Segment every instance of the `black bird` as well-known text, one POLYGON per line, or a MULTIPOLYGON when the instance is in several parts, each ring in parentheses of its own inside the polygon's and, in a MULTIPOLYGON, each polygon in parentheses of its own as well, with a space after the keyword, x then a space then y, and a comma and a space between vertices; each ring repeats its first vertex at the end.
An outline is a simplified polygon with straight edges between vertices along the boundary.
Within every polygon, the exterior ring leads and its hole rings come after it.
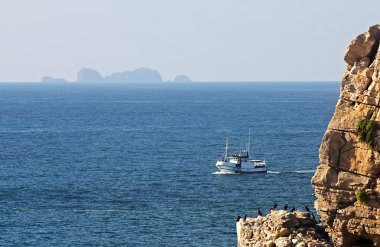
POLYGON ((277 207, 278 206, 276 202, 275 202, 273 206, 274 211, 277 207))
POLYGON ((305 204, 305 209, 307 212, 311 212, 308 206, 306 205, 305 204))
POLYGON ((294 212, 296 209, 294 206, 291 210, 291 212, 294 212))
POLYGON ((288 207, 288 204, 285 204, 284 209, 285 210, 287 211, 288 207))
POLYGON ((261 211, 259 207, 257 211, 259 216, 263 216, 262 212, 261 211))
POLYGON ((246 221, 247 215, 245 215, 243 219, 244 223, 246 221))
POLYGON ((236 221, 236 222, 240 222, 239 221, 241 218, 238 214, 236 221))

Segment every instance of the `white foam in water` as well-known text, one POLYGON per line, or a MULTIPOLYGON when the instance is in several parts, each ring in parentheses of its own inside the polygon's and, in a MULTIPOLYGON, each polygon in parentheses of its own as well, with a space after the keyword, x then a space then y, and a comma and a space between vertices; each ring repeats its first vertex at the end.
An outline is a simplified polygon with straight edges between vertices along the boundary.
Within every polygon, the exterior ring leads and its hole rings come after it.
POLYGON ((295 173, 315 173, 315 170, 301 170, 299 171, 295 171, 295 173))
MULTIPOLYGON (((315 173, 315 170, 297 170, 293 171, 267 171, 268 174, 274 174, 291 173, 297 173, 301 174, 308 173, 315 173)), ((239 173, 225 172, 218 171, 211 173, 214 175, 234 175, 239 173)))
POLYGON ((278 171, 267 171, 267 173, 274 174, 278 174, 282 172, 278 171))
POLYGON ((226 172, 217 171, 212 173, 214 175, 234 175, 238 173, 226 172))

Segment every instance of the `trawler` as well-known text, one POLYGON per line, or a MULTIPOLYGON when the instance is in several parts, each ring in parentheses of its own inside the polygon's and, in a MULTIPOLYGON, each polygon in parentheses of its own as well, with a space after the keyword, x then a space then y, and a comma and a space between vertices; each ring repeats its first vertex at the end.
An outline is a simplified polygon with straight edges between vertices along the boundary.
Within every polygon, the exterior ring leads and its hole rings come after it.
POLYGON ((233 152, 235 153, 229 153, 229 146, 228 137, 226 140, 225 150, 221 157, 216 161, 216 166, 220 171, 222 173, 267 173, 267 168, 265 160, 257 160, 249 158, 250 146, 250 130, 249 132, 248 141, 245 148, 241 148, 239 153, 233 152))

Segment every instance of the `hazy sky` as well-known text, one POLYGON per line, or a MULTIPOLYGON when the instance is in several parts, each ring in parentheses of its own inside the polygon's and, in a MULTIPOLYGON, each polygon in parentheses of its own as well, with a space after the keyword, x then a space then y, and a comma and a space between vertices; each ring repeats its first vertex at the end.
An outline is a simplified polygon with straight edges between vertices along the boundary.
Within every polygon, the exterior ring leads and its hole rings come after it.
POLYGON ((239 81, 340 80, 344 69, 343 56, 347 44, 357 35, 366 30, 369 26, 380 22, 380 1, 324 0, 129 0, 0 0, 0 81, 38 81, 44 75, 74 79, 78 70, 83 67, 90 67, 96 69, 103 75, 118 71, 130 70, 143 66, 149 67, 159 70, 165 79, 171 79, 177 74, 188 74, 193 80, 212 81, 239 81))

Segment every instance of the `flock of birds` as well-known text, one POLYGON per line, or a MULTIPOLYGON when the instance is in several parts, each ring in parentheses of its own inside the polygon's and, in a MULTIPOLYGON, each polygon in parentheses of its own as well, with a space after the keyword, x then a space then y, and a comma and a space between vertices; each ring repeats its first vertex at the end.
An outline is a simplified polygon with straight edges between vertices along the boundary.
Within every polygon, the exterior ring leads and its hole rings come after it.
MULTIPOLYGON (((311 211, 307 205, 304 205, 304 209, 311 214, 311 218, 315 219, 315 217, 313 213, 311 211)), ((278 205, 276 202, 275 202, 273 206, 269 209, 270 212, 277 209, 278 205)), ((260 207, 257 209, 257 213, 259 216, 263 216, 263 214, 260 207)), ((286 211, 288 210, 288 204, 284 204, 286 205, 282 208, 286 211)), ((290 211, 290 212, 294 212, 296 209, 294 206, 290 211)), ((236 221, 237 222, 242 218, 238 215, 236 221)), ((245 215, 243 219, 243 221, 245 221, 247 217, 247 215, 245 215)))

